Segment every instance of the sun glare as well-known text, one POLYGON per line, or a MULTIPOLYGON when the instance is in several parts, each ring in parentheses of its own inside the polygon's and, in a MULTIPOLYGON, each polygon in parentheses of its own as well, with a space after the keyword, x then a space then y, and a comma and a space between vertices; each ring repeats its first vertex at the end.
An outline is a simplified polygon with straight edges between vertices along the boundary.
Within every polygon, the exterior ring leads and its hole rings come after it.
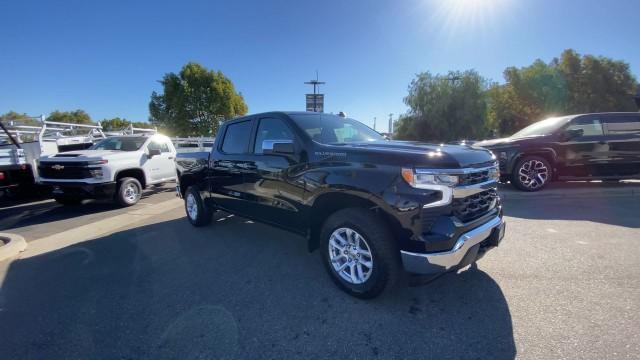
POLYGON ((494 23, 499 21, 499 17, 503 14, 506 9, 510 7, 513 0, 430 0, 432 15, 432 23, 438 24, 438 27, 450 34, 461 31, 474 31, 478 30, 482 31, 493 26, 494 23))

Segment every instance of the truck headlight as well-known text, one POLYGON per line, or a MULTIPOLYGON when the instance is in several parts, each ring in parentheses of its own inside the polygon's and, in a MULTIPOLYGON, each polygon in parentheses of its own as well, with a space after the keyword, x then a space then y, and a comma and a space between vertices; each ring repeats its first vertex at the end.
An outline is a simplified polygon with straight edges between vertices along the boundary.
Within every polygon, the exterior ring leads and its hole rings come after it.
POLYGON ((456 175, 441 174, 425 170, 417 169, 415 170, 407 168, 402 168, 402 177, 408 184, 415 188, 432 189, 436 186, 443 186, 452 187, 458 184, 460 178, 456 175))

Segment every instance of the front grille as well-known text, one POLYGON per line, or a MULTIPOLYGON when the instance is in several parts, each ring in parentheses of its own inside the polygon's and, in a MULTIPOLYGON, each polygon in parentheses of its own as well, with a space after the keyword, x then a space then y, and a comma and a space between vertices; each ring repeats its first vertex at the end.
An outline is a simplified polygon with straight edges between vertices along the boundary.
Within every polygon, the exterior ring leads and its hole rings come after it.
POLYGON ((487 213, 495 207, 497 200, 497 191, 494 189, 490 189, 461 199, 454 199, 452 203, 453 213, 457 218, 463 222, 468 222, 479 218, 487 213))
POLYGON ((465 186, 468 185, 472 185, 481 183, 489 181, 491 178, 491 174, 489 168, 481 171, 464 174, 459 175, 459 185, 465 186))
POLYGON ((41 163, 38 168, 40 177, 51 179, 81 179, 92 178, 86 162, 76 162, 72 163, 68 162, 48 162, 46 163, 41 163))

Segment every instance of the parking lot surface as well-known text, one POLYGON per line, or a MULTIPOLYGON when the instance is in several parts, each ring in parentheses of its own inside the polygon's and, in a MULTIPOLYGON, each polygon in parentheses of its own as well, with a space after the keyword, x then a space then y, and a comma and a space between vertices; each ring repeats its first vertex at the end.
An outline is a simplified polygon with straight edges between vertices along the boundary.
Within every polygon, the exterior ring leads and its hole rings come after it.
POLYGON ((168 186, 148 195, 136 208, 120 209, 104 204, 84 204, 88 211, 77 208, 62 208, 49 201, 22 204, 0 210, 0 228, 25 236, 30 246, 18 260, 0 265, 0 349, 5 359, 81 359, 92 358, 117 359, 280 359, 284 358, 477 359, 545 358, 598 359, 637 359, 640 348, 640 196, 505 197, 507 233, 502 245, 480 261, 477 268, 446 275, 426 285, 415 287, 400 286, 392 293, 369 302, 352 298, 337 289, 326 274, 318 253, 308 254, 304 238, 267 226, 219 212, 211 226, 194 229, 186 220, 180 203, 168 186), (94 226, 102 236, 81 238, 85 226, 94 226), (111 224, 110 219, 136 218, 130 224, 111 224), (154 207, 170 210, 153 212, 154 207))

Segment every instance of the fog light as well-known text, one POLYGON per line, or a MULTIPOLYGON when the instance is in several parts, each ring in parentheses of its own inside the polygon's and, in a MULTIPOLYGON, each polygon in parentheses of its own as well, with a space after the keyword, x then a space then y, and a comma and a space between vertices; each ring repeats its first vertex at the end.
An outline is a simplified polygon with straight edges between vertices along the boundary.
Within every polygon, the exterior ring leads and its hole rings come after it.
POLYGON ((103 171, 101 169, 97 169, 95 170, 89 170, 90 173, 92 177, 97 178, 102 178, 103 176, 103 171))

